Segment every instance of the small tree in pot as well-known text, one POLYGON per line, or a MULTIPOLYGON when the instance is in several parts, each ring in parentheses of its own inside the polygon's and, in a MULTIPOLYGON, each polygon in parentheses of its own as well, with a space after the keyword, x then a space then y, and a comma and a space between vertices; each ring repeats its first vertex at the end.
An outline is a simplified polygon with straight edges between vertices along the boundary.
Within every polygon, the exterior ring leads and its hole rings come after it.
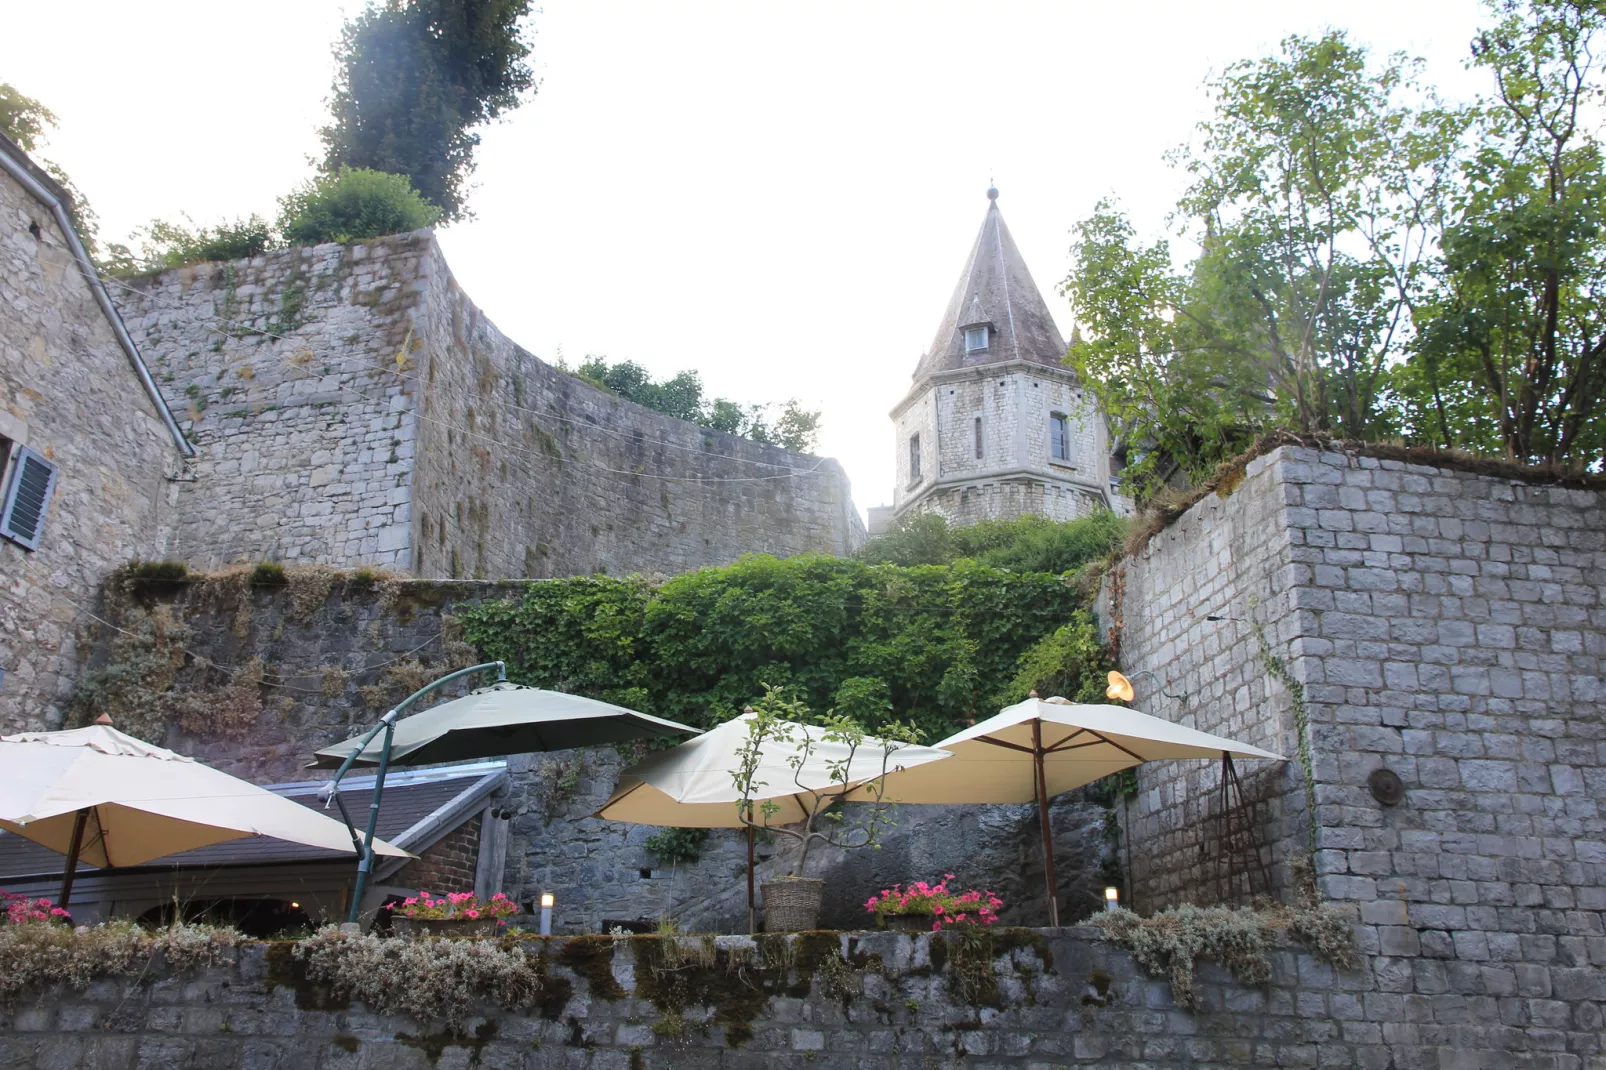
POLYGON ((869 735, 855 718, 832 710, 817 718, 817 725, 800 723, 812 714, 806 704, 767 684, 765 696, 747 710, 748 732, 732 775, 739 793, 738 814, 744 825, 795 839, 800 846, 790 875, 763 884, 763 911, 766 931, 796 931, 815 927, 826 882, 804 875, 812 849, 820 845, 843 849, 878 848, 885 831, 894 826, 893 805, 884 799, 884 776, 900 767, 897 754, 919 743, 918 729, 893 720, 878 728, 879 737, 869 735), (784 810, 778 799, 793 801, 799 812, 788 825, 771 823, 784 810), (850 819, 840 804, 850 792, 867 805, 850 819), (765 771, 782 764, 791 771, 788 782, 768 783, 765 771))

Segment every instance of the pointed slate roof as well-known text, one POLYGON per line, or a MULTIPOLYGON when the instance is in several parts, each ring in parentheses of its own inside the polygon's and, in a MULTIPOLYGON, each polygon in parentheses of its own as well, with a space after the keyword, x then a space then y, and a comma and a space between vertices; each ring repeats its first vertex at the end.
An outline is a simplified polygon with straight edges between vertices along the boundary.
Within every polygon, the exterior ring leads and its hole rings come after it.
POLYGON ((936 372, 1023 359, 1059 368, 1067 347, 1003 220, 997 204, 997 189, 988 189, 989 207, 934 341, 914 372, 916 382, 936 372), (985 322, 992 325, 990 344, 985 350, 967 354, 963 336, 963 327, 985 322))

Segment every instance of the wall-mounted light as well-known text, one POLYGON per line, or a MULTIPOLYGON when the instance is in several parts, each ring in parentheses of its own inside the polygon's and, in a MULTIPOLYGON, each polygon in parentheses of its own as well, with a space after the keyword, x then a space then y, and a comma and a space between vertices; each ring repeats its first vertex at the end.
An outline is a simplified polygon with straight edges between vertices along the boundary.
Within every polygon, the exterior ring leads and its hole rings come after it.
POLYGON ((1119 889, 1114 886, 1109 886, 1104 889, 1105 903, 1105 909, 1110 912, 1119 908, 1119 889))
POLYGON ((291 909, 300 909, 300 903, 293 900, 290 904, 291 909))
POLYGON ((551 893, 542 893, 540 897, 540 934, 544 936, 551 935, 552 910, 555 903, 555 895, 551 893))
POLYGON ((1108 683, 1106 691, 1107 698, 1130 703, 1134 698, 1135 694, 1133 686, 1130 680, 1120 672, 1111 670, 1107 675, 1108 683))

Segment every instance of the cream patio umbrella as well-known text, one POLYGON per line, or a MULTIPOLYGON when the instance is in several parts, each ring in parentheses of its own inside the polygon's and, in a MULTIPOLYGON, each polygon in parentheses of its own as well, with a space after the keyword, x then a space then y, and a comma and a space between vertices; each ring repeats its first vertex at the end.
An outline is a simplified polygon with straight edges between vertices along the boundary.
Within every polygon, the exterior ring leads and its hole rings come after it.
MULTIPOLYGON (((755 713, 749 711, 671 749, 653 754, 622 772, 614 793, 596 814, 604 819, 658 826, 697 828, 747 828, 748 927, 753 928, 754 894, 753 825, 738 812, 743 796, 734 779, 755 713)), ((839 795, 856 788, 867 801, 875 797, 870 785, 892 770, 905 769, 950 758, 944 750, 890 742, 867 736, 852 753, 846 744, 821 740, 822 729, 781 721, 782 734, 792 739, 766 739, 761 745, 753 783, 763 785, 749 801, 775 803, 773 813, 752 815, 757 824, 780 825, 805 821, 822 796, 839 795), (812 733, 812 742, 805 747, 802 736, 812 733)))
POLYGON ((1051 924, 1058 926, 1057 889, 1048 819, 1048 799, 1119 771, 1150 761, 1192 758, 1248 758, 1285 760, 1281 755, 1154 717, 1129 708, 1103 704, 1075 704, 1059 696, 1041 700, 1034 692, 1030 698, 935 744, 954 756, 938 766, 912 766, 888 775, 881 790, 886 801, 905 803, 963 804, 1038 802, 1051 924))
MULTIPOLYGON (((210 844, 258 835, 344 852, 356 852, 348 829, 341 823, 288 799, 183 756, 128 736, 102 722, 85 728, 53 732, 32 732, 0 737, 0 827, 68 856, 59 905, 67 904, 79 859, 101 868, 130 866, 210 844)), ((396 857, 412 857, 400 849, 377 840, 375 851, 396 857)))

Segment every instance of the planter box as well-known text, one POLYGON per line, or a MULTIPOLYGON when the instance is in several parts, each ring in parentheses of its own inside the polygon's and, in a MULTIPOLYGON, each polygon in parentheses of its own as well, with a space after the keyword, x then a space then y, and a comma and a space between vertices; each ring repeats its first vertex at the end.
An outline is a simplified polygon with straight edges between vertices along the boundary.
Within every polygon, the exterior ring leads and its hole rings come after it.
POLYGON ((926 914, 906 913, 886 915, 882 916, 881 923, 883 928, 890 931, 915 932, 931 932, 936 920, 935 914, 926 914))
POLYGON ((805 931, 816 928, 823 898, 824 880, 813 878, 787 878, 761 884, 764 930, 771 933, 805 931))
POLYGON ((396 935, 404 937, 483 937, 496 935, 498 927, 496 918, 453 918, 435 919, 413 918, 396 915, 392 917, 392 928, 396 935))

